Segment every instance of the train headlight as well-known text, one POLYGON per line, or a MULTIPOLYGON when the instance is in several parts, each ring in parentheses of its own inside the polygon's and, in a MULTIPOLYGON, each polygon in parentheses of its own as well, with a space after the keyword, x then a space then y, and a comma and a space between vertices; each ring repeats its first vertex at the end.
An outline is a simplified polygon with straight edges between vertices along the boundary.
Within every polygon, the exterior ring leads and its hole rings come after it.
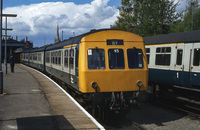
POLYGON ((144 84, 140 81, 139 82, 138 80, 137 85, 140 89, 143 85, 144 84))
POLYGON ((94 88, 97 92, 97 88, 98 86, 96 82, 93 82, 92 84, 92 88, 94 88))

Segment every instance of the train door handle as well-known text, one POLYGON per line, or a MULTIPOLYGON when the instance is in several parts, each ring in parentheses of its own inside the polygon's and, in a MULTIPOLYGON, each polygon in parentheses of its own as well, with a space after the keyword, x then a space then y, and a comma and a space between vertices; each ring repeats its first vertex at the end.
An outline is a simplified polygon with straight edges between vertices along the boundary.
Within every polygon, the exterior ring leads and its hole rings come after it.
POLYGON ((176 77, 177 75, 177 80, 179 77, 179 72, 177 72, 176 77))

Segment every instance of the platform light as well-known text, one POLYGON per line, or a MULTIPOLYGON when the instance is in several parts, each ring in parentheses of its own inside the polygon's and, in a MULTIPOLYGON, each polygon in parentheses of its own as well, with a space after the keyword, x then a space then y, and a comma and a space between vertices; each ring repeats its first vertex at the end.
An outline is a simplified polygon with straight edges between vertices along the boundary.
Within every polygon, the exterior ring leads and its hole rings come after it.
POLYGON ((14 29, 7 29, 7 17, 17 17, 17 15, 15 14, 2 14, 3 17, 6 17, 5 24, 6 25, 5 29, 1 29, 4 30, 5 30, 5 55, 4 60, 5 70, 5 74, 7 74, 7 31, 11 31, 14 29))
POLYGON ((3 79, 2 64, 2 8, 3 2, 2 4, 3 0, 0 0, 1 4, 0 2, 0 94, 3 94, 3 79))

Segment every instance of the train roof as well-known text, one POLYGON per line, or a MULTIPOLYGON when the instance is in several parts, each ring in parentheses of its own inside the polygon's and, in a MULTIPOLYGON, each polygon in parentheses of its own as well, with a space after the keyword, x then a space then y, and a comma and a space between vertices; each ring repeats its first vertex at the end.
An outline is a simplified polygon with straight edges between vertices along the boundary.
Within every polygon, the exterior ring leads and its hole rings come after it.
POLYGON ((35 52, 40 52, 45 50, 45 48, 49 47, 47 46, 52 46, 50 45, 45 45, 45 46, 34 48, 31 50, 30 49, 30 53, 35 52))
MULTIPOLYGON (((56 44, 53 44, 45 49, 48 51, 58 49, 64 48, 62 47, 64 46, 74 44, 79 44, 82 38, 86 36, 97 32, 109 30, 117 30, 115 29, 101 29, 97 30, 96 29, 92 30, 89 32, 79 35, 75 37, 70 38, 61 42, 56 44)), ((119 29, 118 31, 120 31, 119 29)))
POLYGON ((200 42, 200 30, 196 30, 196 31, 183 32, 179 33, 167 34, 163 35, 159 35, 147 37, 144 37, 145 46, 146 45, 157 44, 172 43, 181 43, 181 42, 185 43, 189 43, 200 42))

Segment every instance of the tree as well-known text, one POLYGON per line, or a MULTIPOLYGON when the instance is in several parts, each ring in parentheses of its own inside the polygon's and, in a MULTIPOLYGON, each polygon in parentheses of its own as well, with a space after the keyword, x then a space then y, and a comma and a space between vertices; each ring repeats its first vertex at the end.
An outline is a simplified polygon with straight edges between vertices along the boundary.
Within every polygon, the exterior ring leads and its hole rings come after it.
POLYGON ((191 31, 192 29, 192 7, 193 9, 193 30, 199 30, 200 28, 200 8, 198 6, 198 1, 197 1, 192 4, 191 5, 191 1, 188 3, 188 7, 182 19, 170 25, 171 27, 171 32, 175 33, 176 32, 180 32, 191 31))
POLYGON ((119 8, 120 16, 117 17, 118 19, 113 26, 113 28, 119 29, 133 32, 142 36, 148 36, 160 34, 165 34, 169 32, 170 30, 170 24, 180 18, 181 14, 177 13, 176 12, 175 10, 178 5, 178 3, 174 4, 174 1, 166 0, 122 0, 121 5, 119 8))

